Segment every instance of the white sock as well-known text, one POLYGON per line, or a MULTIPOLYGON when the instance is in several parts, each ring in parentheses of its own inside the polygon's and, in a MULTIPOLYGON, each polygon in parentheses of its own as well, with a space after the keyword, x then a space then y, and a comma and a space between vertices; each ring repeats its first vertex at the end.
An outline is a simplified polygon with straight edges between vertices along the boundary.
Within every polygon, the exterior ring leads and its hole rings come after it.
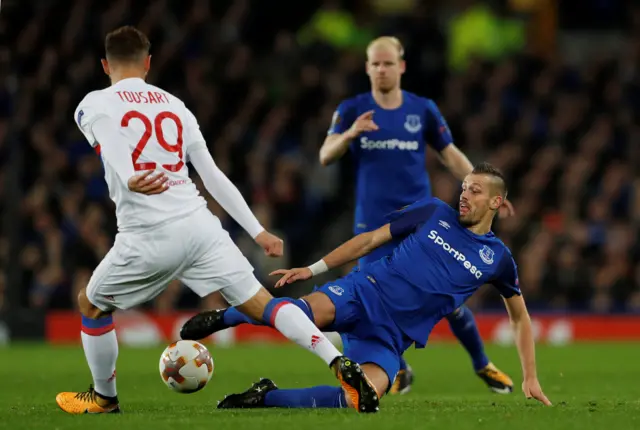
POLYGON ((320 330, 312 323, 302 310, 295 305, 287 303, 277 309, 273 324, 277 330, 281 332, 286 337, 301 346, 311 351, 325 361, 328 365, 337 357, 342 355, 320 330))
POLYGON ((117 395, 116 386, 116 376, 115 369, 118 352, 118 344, 115 330, 96 336, 81 332, 81 337, 86 358, 93 377, 95 391, 103 396, 110 397, 114 397, 117 395))

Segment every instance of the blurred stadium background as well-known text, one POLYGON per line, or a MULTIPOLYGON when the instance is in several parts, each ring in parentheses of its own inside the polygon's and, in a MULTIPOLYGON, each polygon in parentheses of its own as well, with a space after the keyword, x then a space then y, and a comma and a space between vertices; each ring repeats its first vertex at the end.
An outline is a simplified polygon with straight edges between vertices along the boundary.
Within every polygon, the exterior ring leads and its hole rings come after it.
MULTIPOLYGON (((495 231, 513 250, 521 270, 521 284, 531 307, 540 339, 556 343, 612 339, 640 342, 640 34, 640 7, 624 0, 446 0, 310 0, 306 1, 212 0, 92 0, 3 0, 0 18, 0 205, 3 214, 0 241, 0 343, 26 339, 76 343, 80 334, 74 298, 112 243, 116 231, 113 206, 108 197, 101 164, 73 123, 73 109, 86 93, 109 84, 100 67, 104 34, 121 24, 136 24, 152 41, 152 70, 148 80, 182 98, 198 117, 215 160, 240 189, 262 222, 285 238, 286 257, 269 261, 213 200, 210 205, 252 261, 262 282, 273 285, 267 274, 274 268, 308 264, 350 236, 353 205, 353 177, 350 160, 323 169, 317 155, 338 101, 369 89, 364 69, 364 48, 374 36, 395 35, 404 43, 408 70, 402 83, 406 89, 434 99, 449 122, 455 141, 473 161, 488 160, 506 171, 517 216, 497 222, 495 231)), ((211 305, 175 282, 163 295, 140 311, 118 315, 121 341, 144 344, 170 340, 187 312, 211 305)), ((470 301, 486 341, 509 342, 506 320, 497 297, 487 288, 470 301)), ((459 184, 431 155, 428 164, 435 195, 455 205, 459 184)), ((236 329, 218 341, 270 339, 270 330, 236 329)), ((298 295, 307 292, 313 285, 303 284, 283 293, 298 295)), ((447 329, 435 331, 434 340, 450 338, 447 329)))

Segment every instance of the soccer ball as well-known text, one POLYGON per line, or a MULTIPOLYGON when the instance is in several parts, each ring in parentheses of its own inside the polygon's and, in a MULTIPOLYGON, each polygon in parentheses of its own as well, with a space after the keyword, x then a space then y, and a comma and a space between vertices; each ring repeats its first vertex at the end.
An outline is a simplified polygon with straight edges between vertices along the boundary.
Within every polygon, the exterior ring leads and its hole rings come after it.
POLYGON ((214 363, 212 358, 206 347, 199 342, 193 341, 180 340, 168 346, 164 351, 161 356, 159 364, 159 369, 162 379, 167 386, 173 390, 180 393, 192 393, 201 390, 206 385, 213 375, 214 363))

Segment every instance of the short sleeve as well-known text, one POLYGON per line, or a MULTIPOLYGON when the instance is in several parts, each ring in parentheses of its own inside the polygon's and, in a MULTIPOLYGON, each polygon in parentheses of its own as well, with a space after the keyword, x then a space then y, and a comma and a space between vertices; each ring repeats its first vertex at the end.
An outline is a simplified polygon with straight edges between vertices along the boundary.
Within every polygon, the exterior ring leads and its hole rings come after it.
POLYGON ((341 103, 336 110, 333 115, 332 121, 329 129, 327 134, 330 135, 343 133, 348 130, 356 119, 356 110, 352 103, 348 100, 341 103))
POLYGON ((509 298, 515 295, 521 295, 521 291, 519 287, 519 282, 517 266, 510 252, 506 251, 503 255, 501 262, 501 269, 497 278, 491 282, 498 290, 504 298, 509 298))
POLYGON ((186 149, 187 159, 188 159, 190 153, 203 149, 207 151, 206 141, 202 133, 198 122, 194 114, 189 109, 185 107, 185 129, 184 134, 185 140, 184 145, 186 149))
POLYGON ((92 92, 87 95, 79 104, 76 109, 74 115, 74 120, 85 137, 93 148, 99 144, 92 131, 92 125, 99 119, 108 116, 104 109, 105 104, 97 92, 92 92))
POLYGON ((420 200, 397 211, 393 212, 386 217, 390 225, 391 236, 395 238, 404 237, 415 231, 421 225, 430 219, 437 207, 437 201, 432 198, 429 198, 420 200))
POLYGON ((436 105, 432 100, 427 100, 427 104, 426 119, 427 127, 425 127, 425 140, 429 145, 439 152, 441 151, 453 142, 453 138, 450 130, 448 124, 436 105))

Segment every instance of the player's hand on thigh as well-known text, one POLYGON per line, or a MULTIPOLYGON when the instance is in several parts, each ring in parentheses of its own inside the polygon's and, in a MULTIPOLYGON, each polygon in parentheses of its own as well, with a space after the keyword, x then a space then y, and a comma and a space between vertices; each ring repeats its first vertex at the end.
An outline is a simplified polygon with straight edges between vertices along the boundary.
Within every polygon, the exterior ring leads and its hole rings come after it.
POLYGON ((166 183, 169 179, 164 172, 159 172, 154 175, 154 171, 148 171, 141 174, 135 175, 128 180, 128 187, 130 191, 148 195, 159 194, 169 189, 169 187, 166 183))
POLYGON ((539 382, 536 378, 529 380, 525 380, 522 385, 522 389, 527 399, 533 398, 541 402, 546 406, 551 406, 552 404, 543 392, 539 382))
POLYGON ((311 271, 308 267, 303 268, 285 269, 279 269, 270 273, 270 276, 283 275, 282 278, 277 281, 275 285, 275 289, 281 287, 287 284, 290 284, 297 281, 310 279, 313 275, 311 271))
POLYGON ((284 245, 283 240, 265 230, 256 236, 255 241, 258 245, 264 249, 266 255, 272 257, 281 257, 283 254, 283 247, 284 245))

